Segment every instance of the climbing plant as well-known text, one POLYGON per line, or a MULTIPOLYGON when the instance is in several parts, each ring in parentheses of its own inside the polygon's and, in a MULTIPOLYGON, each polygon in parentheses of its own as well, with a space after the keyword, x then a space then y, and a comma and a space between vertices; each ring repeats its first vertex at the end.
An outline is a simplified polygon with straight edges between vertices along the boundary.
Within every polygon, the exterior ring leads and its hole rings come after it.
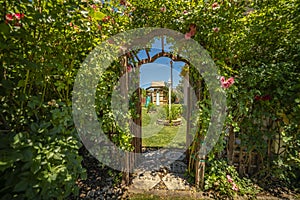
MULTIPOLYGON (((220 78, 220 86, 227 94, 227 120, 218 143, 214 149, 208 156, 208 162, 213 162, 225 146, 225 138, 230 134, 237 135, 248 153, 256 151, 264 162, 258 177, 275 177, 293 184, 299 177, 299 111, 300 107, 299 87, 299 19, 300 5, 298 0, 248 1, 223 0, 217 1, 193 1, 177 0, 149 1, 134 0, 130 1, 98 1, 48 0, 16 1, 0 0, 0 58, 1 62, 0 73, 0 118, 1 138, 0 153, 1 195, 3 199, 16 198, 43 199, 64 198, 77 191, 74 183, 78 177, 84 178, 85 173, 80 164, 81 158, 77 153, 81 145, 74 126, 71 113, 73 84, 80 65, 95 46, 113 35, 133 28, 150 27, 164 27, 184 33, 186 41, 192 39, 198 42, 209 52, 219 69, 220 78), (273 146, 275 139, 283 143, 274 151, 273 146)), ((200 116, 195 123, 197 137, 191 147, 190 173, 194 173, 197 152, 210 121, 210 96, 201 75, 194 70, 193 66, 189 66, 190 80, 197 94, 200 116)), ((125 149, 132 150, 130 133, 116 125, 111 115, 110 105, 98 98, 96 107, 99 119, 105 122, 105 131, 115 143, 125 149)), ((110 99, 110 92, 124 69, 117 63, 113 63, 101 79, 97 88, 97 95, 110 99)), ((138 117, 135 112, 131 112, 132 116, 138 117)))

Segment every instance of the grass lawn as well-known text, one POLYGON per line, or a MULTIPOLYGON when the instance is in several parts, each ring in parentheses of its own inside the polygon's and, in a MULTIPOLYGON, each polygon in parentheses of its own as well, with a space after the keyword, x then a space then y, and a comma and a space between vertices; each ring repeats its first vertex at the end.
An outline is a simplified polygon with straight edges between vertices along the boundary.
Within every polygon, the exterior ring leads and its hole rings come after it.
POLYGON ((157 126, 156 121, 158 118, 158 112, 151 113, 147 113, 147 109, 143 107, 142 110, 142 144, 143 146, 152 147, 175 147, 182 148, 185 146, 186 136, 186 122, 183 118, 183 124, 180 126, 168 126, 158 125, 157 126))

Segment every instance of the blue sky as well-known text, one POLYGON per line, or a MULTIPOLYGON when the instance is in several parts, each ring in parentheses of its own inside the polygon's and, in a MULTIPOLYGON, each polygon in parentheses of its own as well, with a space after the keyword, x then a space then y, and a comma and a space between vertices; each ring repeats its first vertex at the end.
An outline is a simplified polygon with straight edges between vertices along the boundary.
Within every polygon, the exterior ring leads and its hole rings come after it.
MULTIPOLYGON (((155 62, 142 65, 140 69, 140 87, 145 88, 150 86, 152 81, 163 81, 167 82, 170 78, 170 69, 171 71, 170 63, 171 59, 166 57, 162 57, 155 60, 155 62)), ((174 62, 173 60, 173 87, 177 86, 181 78, 179 74, 180 74, 182 67, 186 64, 183 62, 174 62)), ((161 39, 157 39, 152 43, 152 48, 149 53, 151 57, 152 56, 160 52, 161 52, 161 39)), ((138 55, 139 59, 143 59, 147 58, 146 52, 144 51, 140 51, 138 55)), ((166 43, 166 39, 164 39, 164 48, 166 52, 170 49, 170 45, 166 43)))
MULTIPOLYGON (((171 59, 164 57, 157 59, 154 63, 150 63, 142 65, 140 69, 140 87, 145 88, 150 86, 152 81, 163 81, 167 82, 170 78, 170 69, 171 71, 170 65, 170 61, 171 59)), ((183 67, 185 63, 183 62, 173 62, 173 87, 175 87, 178 85, 179 81, 181 78, 179 75, 182 67, 183 67)))

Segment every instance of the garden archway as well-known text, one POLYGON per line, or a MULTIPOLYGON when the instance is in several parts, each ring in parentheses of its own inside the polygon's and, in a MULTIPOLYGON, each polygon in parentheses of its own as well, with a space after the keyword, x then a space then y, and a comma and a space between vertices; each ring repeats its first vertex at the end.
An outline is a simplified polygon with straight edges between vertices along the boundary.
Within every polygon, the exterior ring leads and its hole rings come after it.
MULTIPOLYGON (((121 62, 123 67, 124 75, 125 77, 121 79, 121 87, 122 93, 128 96, 128 87, 130 79, 129 74, 132 69, 130 68, 133 67, 139 71, 142 65, 155 62, 158 59, 163 57, 171 59, 171 62, 181 61, 182 62, 189 66, 190 62, 180 56, 164 50, 164 42, 163 38, 161 39, 162 45, 161 50, 157 53, 151 56, 150 55, 150 49, 142 49, 138 52, 134 51, 129 52, 122 56, 121 62), (144 54, 148 57, 144 58, 140 58, 138 54, 142 52, 140 51, 144 51, 144 54), (130 61, 134 61, 134 66, 130 64, 130 61)), ((132 144, 134 147, 134 151, 135 155, 142 152, 142 106, 141 102, 142 97, 141 90, 140 88, 134 92, 138 99, 135 103, 135 116, 140 116, 133 119, 130 125, 130 129, 133 136, 132 144)), ((189 161, 189 152, 188 148, 192 142, 191 127, 191 114, 192 104, 197 102, 192 102, 191 94, 192 94, 190 85, 189 80, 188 73, 185 77, 187 83, 185 88, 187 98, 186 100, 187 104, 187 108, 185 116, 186 120, 186 132, 185 130, 186 143, 185 145, 187 150, 186 154, 189 161)), ((128 154, 128 168, 133 168, 137 165, 136 161, 137 159, 133 156, 128 154)), ((130 176, 128 172, 124 172, 123 180, 128 184, 130 176)), ((138 77, 139 82, 141 77, 138 77)))

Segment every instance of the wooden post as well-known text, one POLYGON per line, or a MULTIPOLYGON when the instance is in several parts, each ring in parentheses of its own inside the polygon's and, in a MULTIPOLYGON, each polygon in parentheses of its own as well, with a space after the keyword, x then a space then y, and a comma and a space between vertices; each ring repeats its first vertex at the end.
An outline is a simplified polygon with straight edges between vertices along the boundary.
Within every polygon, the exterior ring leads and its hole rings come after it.
MULTIPOLYGON (((190 161, 190 157, 191 152, 190 147, 192 143, 193 138, 191 132, 192 127, 191 120, 192 108, 192 104, 196 102, 192 102, 191 94, 191 89, 189 77, 189 73, 188 72, 185 76, 184 80, 184 84, 185 90, 184 88, 185 94, 185 103, 184 101, 187 110, 186 111, 186 148, 187 148, 186 155, 188 162, 190 161)), ((189 166, 192 163, 188 163, 189 166)))
POLYGON ((201 135, 199 139, 201 144, 197 146, 199 146, 199 147, 197 151, 196 167, 195 182, 196 187, 200 188, 202 191, 204 188, 204 183, 205 167, 206 157, 205 150, 204 148, 202 154, 200 154, 200 150, 202 147, 204 143, 203 144, 204 138, 205 137, 201 135))
MULTIPOLYGON (((132 119, 133 123, 131 126, 131 132, 134 136, 133 139, 132 144, 134 147, 134 152, 136 153, 134 158, 132 158, 133 167, 135 167, 138 163, 136 162, 140 159, 137 156, 139 155, 138 154, 142 152, 142 135, 141 137, 142 131, 142 110, 141 97, 142 93, 141 88, 139 88, 139 80, 138 82, 137 80, 135 87, 136 88, 138 88, 137 91, 136 89, 133 95, 132 95, 134 99, 133 99, 135 107, 134 110, 136 116, 139 116, 132 119)), ((140 68, 136 67, 136 71, 134 77, 140 79, 139 74, 139 69, 140 68)))
POLYGON ((240 175, 243 176, 244 174, 244 147, 240 147, 239 158, 239 170, 238 170, 240 175))
POLYGON ((234 157, 234 150, 235 138, 235 134, 233 130, 233 128, 231 125, 229 129, 228 148, 227 157, 229 165, 233 165, 234 163, 233 159, 234 157))
MULTIPOLYGON (((120 82, 121 88, 121 93, 124 98, 124 102, 128 102, 128 84, 129 82, 127 70, 128 61, 126 56, 123 56, 121 63, 122 63, 123 69, 121 74, 122 74, 124 78, 121 79, 121 84, 120 82)), ((125 163, 122 180, 123 184, 124 184, 128 185, 130 181, 130 175, 129 170, 131 166, 130 165, 130 161, 131 161, 129 152, 126 152, 125 155, 125 163)))
POLYGON ((252 174, 252 149, 249 153, 248 162, 248 167, 247 174, 252 174))

